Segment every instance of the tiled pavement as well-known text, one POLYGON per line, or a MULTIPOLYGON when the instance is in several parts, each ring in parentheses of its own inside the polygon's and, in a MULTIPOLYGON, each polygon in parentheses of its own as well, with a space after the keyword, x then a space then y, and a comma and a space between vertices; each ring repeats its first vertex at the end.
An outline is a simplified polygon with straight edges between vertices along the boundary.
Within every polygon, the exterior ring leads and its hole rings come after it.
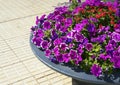
POLYGON ((30 31, 30 27, 35 24, 35 18, 38 14, 39 17, 41 14, 48 13, 54 9, 54 5, 55 7, 58 3, 62 3, 66 1, 67 0, 0 0, 0 85, 71 85, 71 78, 70 78, 59 73, 51 69, 46 66, 41 62, 37 59, 31 50, 29 43, 30 31))

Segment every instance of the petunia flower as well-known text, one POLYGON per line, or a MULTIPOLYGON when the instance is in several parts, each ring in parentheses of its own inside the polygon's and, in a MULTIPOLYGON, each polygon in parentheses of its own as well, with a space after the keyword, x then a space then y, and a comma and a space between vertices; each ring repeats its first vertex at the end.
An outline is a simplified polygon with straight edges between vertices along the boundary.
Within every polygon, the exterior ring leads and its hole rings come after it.
POLYGON ((68 63, 70 60, 70 55, 69 57, 68 53, 64 53, 66 54, 63 54, 63 59, 65 63, 68 63))
POLYGON ((91 51, 93 47, 92 43, 87 43, 86 45, 86 49, 89 51, 91 51))
POLYGON ((76 30, 78 32, 82 31, 83 27, 84 29, 85 24, 83 23, 78 23, 80 24, 76 24, 74 28, 74 30, 76 30))
POLYGON ((44 40, 43 40, 40 45, 42 48, 42 49, 46 49, 49 48, 49 44, 48 41, 44 40))
POLYGON ((46 51, 45 49, 45 56, 49 58, 51 54, 51 50, 47 49, 46 51))
POLYGON ((102 68, 98 65, 97 64, 93 64, 91 68, 91 73, 97 77, 99 77, 100 76, 102 72, 102 68))
POLYGON ((43 25, 44 29, 47 30, 51 28, 51 26, 50 22, 46 21, 45 21, 43 25))
POLYGON ((73 60, 77 58, 77 52, 76 51, 71 49, 69 55, 71 58, 72 60, 73 58, 73 60))

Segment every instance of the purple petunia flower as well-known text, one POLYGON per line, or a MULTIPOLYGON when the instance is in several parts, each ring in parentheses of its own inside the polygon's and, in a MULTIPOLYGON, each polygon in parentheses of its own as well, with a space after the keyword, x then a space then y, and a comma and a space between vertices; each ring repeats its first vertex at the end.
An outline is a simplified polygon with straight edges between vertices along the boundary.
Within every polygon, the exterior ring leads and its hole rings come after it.
POLYGON ((112 35, 112 39, 116 42, 120 42, 120 34, 116 32, 113 32, 112 35))
POLYGON ((49 48, 49 45, 48 41, 44 40, 41 42, 41 45, 42 49, 45 49, 49 48))
POLYGON ((66 44, 68 44, 72 42, 72 39, 71 38, 67 38, 66 40, 66 44))
POLYGON ((71 49, 69 55, 71 58, 72 60, 73 58, 73 60, 77 58, 77 52, 76 51, 71 49))
POLYGON ((47 20, 54 20, 55 18, 54 13, 50 13, 47 17, 47 20))
POLYGON ((64 60, 62 54, 60 54, 56 56, 57 61, 60 62, 64 62, 64 60))
POLYGON ((120 68, 120 57, 116 56, 112 58, 111 61, 112 63, 113 61, 114 67, 115 68, 120 68))
POLYGON ((85 45, 90 41, 86 38, 85 37, 82 43, 84 45, 85 45))
POLYGON ((72 25, 72 18, 67 18, 65 22, 65 26, 68 27, 72 25))
POLYGON ((60 50, 58 46, 56 46, 55 48, 54 46, 53 52, 55 56, 57 56, 61 53, 60 52, 59 50, 60 50))
POLYGON ((91 51, 93 47, 92 43, 87 43, 86 45, 86 49, 89 51, 91 51))
POLYGON ((46 21, 45 21, 43 26, 45 30, 47 30, 51 28, 50 22, 46 21))
POLYGON ((102 72, 102 68, 98 65, 97 64, 93 64, 91 68, 91 73, 97 77, 99 77, 100 76, 102 72))
POLYGON ((79 42, 83 42, 84 38, 85 37, 81 34, 76 33, 75 38, 76 41, 79 42))
POLYGON ((67 32, 67 27, 61 26, 60 31, 63 33, 67 32))
POLYGON ((120 8, 117 8, 116 15, 116 16, 120 17, 120 8))
POLYGON ((43 30, 39 29, 37 31, 37 36, 41 38, 43 38, 44 34, 43 30))
POLYGON ((106 51, 110 51, 114 50, 113 46, 111 45, 113 44, 109 44, 105 46, 106 51))
POLYGON ((85 51, 83 51, 84 46, 80 44, 78 48, 77 47, 77 52, 79 55, 83 55, 81 54, 85 51))
POLYGON ((34 43, 37 47, 41 47, 40 46, 42 39, 39 37, 33 37, 32 39, 32 43, 34 43))
POLYGON ((74 31, 75 29, 78 33, 79 32, 84 28, 85 24, 83 23, 78 23, 80 24, 76 24, 74 28, 74 31))
POLYGON ((63 16, 59 15, 55 16, 56 23, 57 22, 63 22, 61 21, 65 18, 63 16))
POLYGON ((95 18, 92 17, 91 16, 90 21, 94 22, 98 22, 99 21, 95 18))
POLYGON ((66 13, 68 11, 68 7, 67 6, 63 6, 61 7, 56 7, 55 10, 60 12, 60 14, 66 13))
POLYGON ((55 45, 53 46, 60 45, 61 42, 62 44, 62 39, 60 38, 56 38, 58 39, 55 39, 53 43, 55 45))
POLYGON ((98 38, 91 38, 91 42, 98 42, 98 38))
POLYGON ((64 51, 67 49, 67 44, 63 43, 61 43, 60 46, 61 50, 64 51))
POLYGON ((63 54, 63 59, 65 63, 68 63, 70 60, 70 55, 69 57, 68 53, 64 53, 66 54, 63 54))
POLYGON ((108 26, 103 29, 107 32, 110 30, 110 26, 108 26))
POLYGON ((95 6, 99 6, 101 3, 100 4, 101 0, 86 0, 86 2, 88 5, 95 6))
POLYGON ((107 36, 106 34, 102 35, 101 35, 96 38, 91 38, 91 42, 95 42, 102 43, 104 42, 107 36))
POLYGON ((36 24, 37 26, 40 22, 42 24, 44 21, 46 15, 42 15, 40 19, 39 18, 37 15, 36 20, 36 24))
POLYGON ((38 29, 38 26, 32 26, 31 28, 31 32, 35 33, 33 32, 38 29))
POLYGON ((85 25, 89 24, 89 19, 81 19, 83 20, 79 21, 85 25))
POLYGON ((101 53, 99 58, 104 60, 108 60, 106 59, 111 58, 111 56, 103 54, 102 55, 101 53))
POLYGON ((79 65, 79 61, 80 62, 83 60, 81 56, 79 55, 77 55, 77 59, 75 60, 75 64, 78 65, 79 65))
POLYGON ((70 43, 68 47, 71 48, 73 48, 74 44, 72 43, 70 43))
POLYGON ((108 35, 105 34, 98 36, 97 40, 99 43, 103 43, 105 40, 107 36, 108 35))
POLYGON ((51 54, 51 50, 47 49, 46 51, 45 49, 45 56, 49 58, 49 57, 51 54))
POLYGON ((66 38, 73 38, 77 32, 75 30, 71 30, 73 31, 68 32, 66 36, 68 37, 66 38))
POLYGON ((94 32, 95 30, 95 25, 93 24, 89 24, 87 28, 88 31, 90 32, 94 32))
POLYGON ((61 27, 61 24, 60 23, 56 23, 55 26, 55 27, 58 31, 61 27))
POLYGON ((51 32, 51 36, 52 40, 56 40, 54 39, 58 38, 58 33, 57 35, 56 30, 53 29, 51 32))
POLYGON ((112 44, 113 48, 116 48, 117 44, 114 40, 109 40, 109 43, 107 44, 112 44))

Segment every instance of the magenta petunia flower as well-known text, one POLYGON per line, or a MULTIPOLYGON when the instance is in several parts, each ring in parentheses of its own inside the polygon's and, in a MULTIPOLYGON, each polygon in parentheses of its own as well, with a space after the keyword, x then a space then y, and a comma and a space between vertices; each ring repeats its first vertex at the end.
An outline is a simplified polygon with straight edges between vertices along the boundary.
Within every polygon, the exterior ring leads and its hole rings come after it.
POLYGON ((58 46, 56 46, 53 48, 53 52, 55 56, 58 56, 60 54, 60 50, 58 46))
POLYGON ((60 45, 62 43, 62 39, 60 38, 56 38, 58 39, 55 39, 53 43, 55 45, 53 46, 60 45))
POLYGON ((87 28, 88 32, 94 32, 95 30, 95 25, 93 24, 89 24, 87 28))
POLYGON ((84 29, 85 24, 83 23, 78 23, 80 24, 76 24, 74 28, 74 30, 76 30, 78 32, 82 31, 83 27, 84 29))
POLYGON ((73 58, 73 60, 77 58, 77 52, 76 51, 71 49, 69 55, 71 58, 72 60, 73 58))
POLYGON ((36 24, 37 26, 40 22, 42 24, 44 21, 46 15, 42 15, 40 18, 40 20, 38 16, 36 18, 36 24))
POLYGON ((70 60, 70 55, 69 57, 68 53, 64 53, 66 54, 63 54, 63 59, 65 63, 68 63, 70 60))
POLYGON ((113 46, 111 45, 113 44, 109 44, 105 46, 106 51, 110 51, 114 50, 113 46))
POLYGON ((63 43, 61 43, 60 46, 61 50, 63 51, 67 50, 68 46, 67 48, 67 44, 63 43))
POLYGON ((84 38, 85 37, 81 34, 78 34, 78 32, 75 36, 75 40, 78 42, 83 42, 84 38))
POLYGON ((42 41, 43 40, 39 37, 33 37, 31 41, 38 47, 40 47, 40 45, 42 41))
POLYGON ((67 18, 65 22, 65 26, 68 27, 72 25, 72 18, 67 18))
POLYGON ((76 61, 75 59, 75 64, 78 65, 79 65, 79 63, 83 60, 81 56, 79 55, 78 54, 76 61))
POLYGON ((40 36, 38 37, 43 38, 44 34, 43 30, 39 29, 38 31, 37 29, 37 34, 38 32, 37 36, 40 36))
POLYGON ((64 60, 62 54, 60 54, 56 56, 57 61, 60 62, 64 62, 64 60))
POLYGON ((46 51, 45 49, 45 56, 49 58, 49 57, 51 54, 51 50, 47 49, 46 51))
POLYGON ((113 67, 116 68, 120 68, 120 57, 116 56, 112 58, 111 61, 112 63, 113 61, 113 67))
POLYGON ((45 21, 43 26, 45 30, 47 30, 51 28, 51 26, 50 22, 46 21, 45 21))
POLYGON ((93 64, 91 68, 91 73, 97 77, 101 75, 102 71, 102 69, 99 65, 95 64, 93 64))
POLYGON ((112 39, 116 42, 120 42, 120 34, 116 32, 113 32, 112 35, 112 39))
POLYGON ((48 41, 44 40, 41 42, 41 45, 42 49, 45 49, 49 48, 49 45, 48 41))
POLYGON ((92 43, 87 43, 86 45, 86 49, 89 51, 91 51, 93 47, 92 43))
POLYGON ((100 54, 100 57, 98 58, 105 60, 106 60, 112 57, 110 55, 100 54))

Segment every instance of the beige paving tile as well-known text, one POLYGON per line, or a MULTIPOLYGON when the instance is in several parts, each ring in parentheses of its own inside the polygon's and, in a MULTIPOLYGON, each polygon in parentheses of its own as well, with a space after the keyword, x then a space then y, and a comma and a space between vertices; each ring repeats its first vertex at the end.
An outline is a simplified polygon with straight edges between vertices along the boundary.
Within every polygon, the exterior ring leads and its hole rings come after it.
POLYGON ((64 78, 63 80, 64 84, 62 85, 72 85, 72 78, 64 78))
POLYGON ((50 70, 51 69, 47 67, 36 58, 32 58, 34 59, 31 59, 24 61, 23 62, 27 68, 31 73, 33 75, 40 74, 46 71, 50 70))
POLYGON ((0 37, 0 41, 3 40, 1 36, 0 37))
POLYGON ((17 18, 27 16, 33 15, 41 13, 44 13, 50 11, 54 9, 54 5, 55 7, 59 2, 63 2, 67 0, 55 0, 57 1, 52 0, 48 1, 49 0, 34 0, 36 1, 32 0, 0 0, 0 11, 1 15, 0 18, 0 22, 2 22, 17 18), (7 1, 7 5, 6 3, 7 1))
POLYGON ((11 49, 9 47, 4 40, 0 40, 0 53, 5 52, 11 49))
POLYGON ((19 60, 15 54, 10 50, 5 52, 0 53, 0 67, 8 66, 9 65, 19 62, 19 60))
POLYGON ((12 84, 13 85, 39 85, 36 80, 32 77, 25 79, 12 84))
POLYGON ((9 81, 7 77, 3 71, 2 70, 1 68, 0 71, 0 85, 5 85, 9 84, 9 81))
POLYGON ((10 38, 12 39, 7 39, 6 41, 11 48, 13 49, 17 48, 17 49, 22 47, 30 45, 29 44, 28 42, 25 38, 25 36, 19 36, 21 37, 10 38))
POLYGON ((1 31, 0 30, 0 35, 3 39, 7 39, 21 36, 26 34, 30 34, 30 29, 34 24, 35 26, 35 22, 36 16, 32 16, 32 17, 23 18, 12 21, 7 22, 3 23, 0 23, 0 27, 1 31))
POLYGON ((41 77, 43 78, 36 79, 39 83, 41 85, 41 83, 43 83, 49 81, 47 78, 48 77, 41 77))
POLYGON ((17 49, 18 48, 14 49, 13 50, 17 56, 21 61, 24 61, 28 59, 35 58, 35 56, 32 51, 30 47, 31 46, 26 46, 22 47, 17 49))
POLYGON ((48 78, 48 80, 49 78, 51 82, 52 80, 53 79, 57 77, 59 76, 55 73, 52 74, 47 76, 48 78))
POLYGON ((49 81, 50 80, 43 82, 38 85, 51 85, 49 81))
POLYGON ((7 77, 10 83, 13 83, 21 80, 26 78, 31 77, 31 75, 22 63, 18 63, 10 66, 5 67, 2 69, 5 74, 7 77))

